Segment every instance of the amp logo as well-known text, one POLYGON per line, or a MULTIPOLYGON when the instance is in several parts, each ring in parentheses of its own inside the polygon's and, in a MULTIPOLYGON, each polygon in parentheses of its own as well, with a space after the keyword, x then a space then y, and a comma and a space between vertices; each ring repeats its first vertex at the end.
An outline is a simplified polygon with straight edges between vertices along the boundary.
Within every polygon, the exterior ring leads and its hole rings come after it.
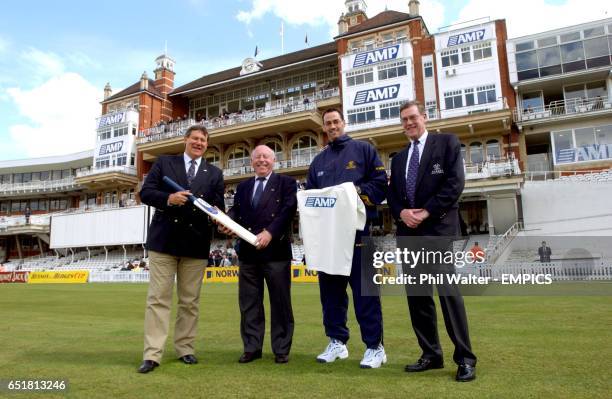
POLYGON ((116 124, 124 121, 125 116, 125 112, 120 112, 108 116, 102 117, 99 121, 98 128, 104 127, 104 126, 116 124))
POLYGON ((306 207, 323 208, 332 208, 334 207, 337 200, 337 198, 331 197, 307 197, 305 205, 306 207))
POLYGON ((450 36, 448 42, 447 47, 450 47, 463 44, 465 43, 479 41, 483 39, 485 34, 485 28, 480 30, 472 31, 457 35, 450 36))
POLYGON ((379 62, 391 60, 396 59, 399 51, 399 45, 392 46, 372 51, 359 54, 355 57, 353 68, 361 67, 362 66, 372 64, 379 62))
POLYGON ((354 102, 355 106, 379 101, 393 99, 397 98, 399 92, 400 84, 392 85, 373 89, 360 91, 356 94, 354 102))
POLYGON ((113 143, 102 145, 99 152, 99 156, 105 155, 107 154, 116 152, 121 151, 123 145, 123 141, 119 141, 113 143))

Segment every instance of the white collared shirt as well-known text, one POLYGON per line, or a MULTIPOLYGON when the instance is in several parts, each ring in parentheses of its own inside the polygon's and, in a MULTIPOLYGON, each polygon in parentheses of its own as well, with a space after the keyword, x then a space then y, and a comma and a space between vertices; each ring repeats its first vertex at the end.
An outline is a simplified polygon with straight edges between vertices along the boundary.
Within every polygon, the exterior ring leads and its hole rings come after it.
POLYGON ((252 198, 253 198, 257 189, 258 184, 263 184, 262 191, 262 193, 265 189, 267 183, 272 173, 271 171, 266 177, 265 175, 265 180, 258 182, 257 179, 260 176, 255 176, 255 183, 253 187, 252 198))
MULTIPOLYGON (((185 170, 187 174, 190 168, 192 159, 185 153, 184 152, 184 156, 185 170)), ((202 157, 199 157, 195 159, 195 174, 197 174, 198 170, 202 160, 202 157)))
MULTIPOLYGON (((419 149, 419 163, 420 163, 428 135, 428 131, 426 129, 425 131, 417 141, 419 142, 418 151, 419 149)), ((407 178, 409 164, 414 148, 414 144, 413 146, 414 141, 412 141, 410 146, 406 163, 405 172, 405 177, 407 178)))

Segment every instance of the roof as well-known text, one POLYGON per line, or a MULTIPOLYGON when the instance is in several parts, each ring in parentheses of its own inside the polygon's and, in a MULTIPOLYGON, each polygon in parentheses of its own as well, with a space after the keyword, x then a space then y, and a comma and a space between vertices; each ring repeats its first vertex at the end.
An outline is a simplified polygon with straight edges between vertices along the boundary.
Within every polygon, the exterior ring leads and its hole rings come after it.
MULTIPOLYGON (((337 53, 337 46, 335 42, 330 42, 325 44, 286 54, 260 61, 262 67, 260 73, 269 70, 320 57, 337 53)), ((181 86, 173 90, 169 95, 176 95, 217 83, 240 77, 241 66, 204 76, 191 82, 181 86)))
POLYGON ((389 10, 387 11, 383 11, 372 18, 368 19, 357 25, 350 27, 347 32, 335 37, 339 38, 357 33, 385 26, 413 19, 420 18, 420 16, 412 16, 406 13, 389 10))
MULTIPOLYGON (((123 90, 117 93, 102 101, 102 103, 106 103, 111 102, 117 99, 125 97, 142 92, 143 90, 140 89, 140 80, 123 90)), ((148 79, 149 84, 148 87, 145 91, 158 97, 163 98, 163 95, 155 87, 155 81, 151 79, 148 79)))
POLYGON ((55 167, 59 168, 91 166, 95 150, 92 149, 75 153, 52 156, 0 161, 0 173, 12 173, 34 171, 43 171, 55 167))

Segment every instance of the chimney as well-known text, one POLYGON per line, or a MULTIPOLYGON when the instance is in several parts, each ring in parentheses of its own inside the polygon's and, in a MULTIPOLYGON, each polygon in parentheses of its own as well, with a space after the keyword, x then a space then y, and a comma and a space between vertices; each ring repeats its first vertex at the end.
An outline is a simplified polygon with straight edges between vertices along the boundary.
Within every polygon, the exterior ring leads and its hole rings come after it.
POLYGON ((420 2, 417 0, 410 0, 408 4, 409 8, 409 15, 413 17, 418 16, 419 14, 419 8, 420 2))
POLYGON ((104 100, 108 99, 112 94, 112 90, 109 82, 108 81, 104 88, 104 100))
POLYGON ((141 76, 140 83, 140 90, 147 90, 148 88, 149 80, 148 82, 148 77, 145 70, 141 76))
POLYGON ((348 30, 348 23, 347 19, 344 14, 342 14, 338 22, 338 34, 341 35, 347 32, 348 30))

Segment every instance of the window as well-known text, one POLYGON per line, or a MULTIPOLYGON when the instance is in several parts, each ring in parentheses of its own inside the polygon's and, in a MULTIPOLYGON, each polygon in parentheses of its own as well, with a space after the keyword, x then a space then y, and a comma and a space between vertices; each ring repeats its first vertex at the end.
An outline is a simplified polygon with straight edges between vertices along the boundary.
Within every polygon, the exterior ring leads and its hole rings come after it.
POLYGON ((445 108, 448 110, 463 107, 462 93, 460 89, 455 91, 446 92, 444 93, 445 101, 445 108))
MULTIPOLYGON (((560 161, 563 162, 563 154, 564 150, 568 150, 573 148, 572 131, 570 130, 563 131, 553 132, 553 141, 555 149, 555 161, 558 162, 560 161)), ((573 161, 573 153, 572 157, 571 161, 573 161)))
POLYGON ((19 173, 15 174, 14 175, 13 182, 16 183, 22 183, 23 179, 23 174, 19 173))
POLYGON ((561 69, 560 46, 554 46, 546 48, 537 50, 537 55, 539 63, 540 69, 540 76, 546 76, 554 75, 562 73, 561 69))
POLYGON ((433 101, 427 101, 425 102, 425 106, 426 112, 428 119, 436 119, 437 117, 437 104, 436 100, 431 100, 433 101))
POLYGON ((465 96, 466 106, 470 106, 475 105, 474 88, 464 89, 465 96))
POLYGON ((215 150, 212 150, 207 152, 205 156, 206 162, 218 167, 220 167, 220 156, 219 152, 215 150))
POLYGON ((111 138, 111 128, 106 128, 102 130, 99 130, 98 134, 99 140, 105 140, 111 138))
POLYGON ((496 98, 495 85, 486 85, 484 86, 480 86, 476 88, 477 92, 478 104, 491 103, 495 102, 496 98))
POLYGON ((348 124, 356 124, 368 122, 376 119, 375 110, 375 106, 367 106, 369 107, 364 107, 351 110, 347 111, 348 117, 348 124))
POLYGON ((50 179, 50 171, 43 171, 41 172, 40 173, 40 180, 42 181, 46 181, 50 179))
POLYGON ((461 62, 463 63, 467 63, 471 62, 471 51, 470 47, 465 47, 461 49, 461 58, 462 58, 461 62))
POLYGON ((501 154, 500 147, 498 140, 492 139, 494 140, 488 140, 486 144, 486 148, 487 158, 490 160, 496 160, 501 158, 501 154))
POLYGON ((40 181, 40 172, 33 172, 32 175, 32 181, 40 181))
POLYGON ((407 40, 407 36, 405 31, 403 30, 396 32, 396 41, 397 43, 404 42, 407 40))
POLYGON ((351 51, 354 52, 358 52, 360 49, 362 44, 361 40, 356 40, 351 42, 351 51))
POLYGON ((399 110, 400 104, 399 100, 394 102, 386 103, 387 104, 382 104, 380 107, 380 118, 385 120, 388 119, 395 119, 399 118, 399 110))
POLYGON ((587 67, 591 68, 605 66, 610 65, 610 52, 608 48, 608 41, 606 37, 602 37, 598 38, 595 38, 584 41, 584 45, 585 55, 587 59, 587 67))
POLYGON ((589 29, 585 29, 583 32, 585 38, 588 38, 605 35, 604 26, 601 26, 589 29))
POLYGON ((369 68, 356 71, 352 71, 347 73, 347 86, 354 86, 372 82, 373 80, 373 68, 369 68))
POLYGON ((11 204, 7 201, 4 201, 0 203, 0 212, 5 213, 7 213, 9 210, 9 204, 11 204))
POLYGON ((392 44, 394 40, 393 35, 394 34, 389 33, 387 34, 382 35, 382 44, 384 45, 388 45, 392 44))
POLYGON ((124 153, 117 156, 117 161, 116 165, 119 166, 125 166, 127 163, 127 154, 124 153))
POLYGON ((228 163, 227 167, 231 169, 233 168, 237 168, 250 165, 250 154, 248 150, 243 146, 236 146, 229 155, 228 159, 228 163))
POLYGON ((30 173, 23 173, 22 182, 24 183, 28 183, 32 181, 32 174, 30 173))
POLYGON ((492 50, 490 41, 485 43, 477 44, 473 46, 474 57, 474 61, 475 61, 492 57, 492 50))
POLYGON ((269 141, 264 144, 273 150, 275 155, 276 161, 280 161, 284 160, 284 155, 283 150, 281 144, 275 141, 269 141))
POLYGON ((123 136, 128 134, 128 127, 126 126, 122 126, 124 127, 115 127, 114 129, 114 133, 113 137, 118 137, 123 136))
POLYGON ((603 145, 607 144, 608 145, 612 145, 612 125, 607 125, 603 126, 597 127, 595 129, 596 140, 598 144, 603 145))
POLYGON ((364 46, 365 50, 370 50, 374 49, 375 45, 375 42, 373 38, 367 38, 369 39, 364 39, 364 46))
POLYGON ((39 200, 39 202, 38 206, 39 210, 44 211, 50 210, 49 209, 49 201, 47 200, 39 200))
POLYGON ((574 134, 576 146, 576 148, 587 147, 597 142, 596 141, 594 130, 591 126, 586 128, 579 128, 574 130, 574 134))
POLYGON ((544 39, 538 39, 537 42, 539 48, 545 47, 557 44, 557 37, 555 36, 551 36, 553 37, 542 38, 544 39))
POLYGON ((535 92, 529 92, 522 95, 522 106, 523 112, 534 112, 543 110, 544 105, 543 101, 542 92, 539 91, 535 92))
POLYGON ((570 33, 564 34, 560 36, 561 42, 561 43, 565 43, 567 42, 580 40, 581 36, 580 37, 580 32, 572 32, 570 33))
POLYGON ((516 45, 516 50, 517 52, 522 51, 530 50, 534 48, 534 42, 532 41, 528 41, 530 42, 526 42, 518 43, 516 45))
POLYGON ((584 54, 583 42, 573 42, 561 45, 561 57, 563 64, 563 73, 571 72, 585 69, 584 54))
POLYGON ((447 50, 442 52, 441 55, 442 63, 442 67, 447 67, 459 64, 459 58, 458 51, 459 50, 456 49, 452 50, 447 50))
POLYGON ((470 162, 474 164, 478 163, 482 163, 484 159, 483 154, 482 144, 479 142, 474 142, 470 144, 470 162))
POLYGON ((71 170, 69 169, 64 169, 66 170, 62 170, 62 179, 65 179, 70 177, 71 175, 71 170))
POLYGON ((0 184, 6 184, 11 183, 11 175, 9 174, 2 174, 4 175, 0 175, 0 184))
POLYGON ((429 78, 433 77, 433 62, 431 61, 426 61, 424 64, 424 76, 425 78, 429 78))
POLYGON ((379 80, 382 80, 394 78, 401 76, 405 76, 407 73, 407 69, 405 61, 400 61, 402 62, 397 62, 379 66, 378 75, 379 80))
POLYGON ((311 161, 317 153, 318 151, 316 140, 310 136, 301 136, 292 146, 291 155, 292 166, 309 165, 311 161))
POLYGON ((530 79, 539 77, 538 64, 537 56, 535 50, 522 53, 516 53, 516 59, 518 75, 518 79, 521 80, 530 79))
POLYGON ((95 168, 98 169, 102 169, 110 167, 110 158, 106 157, 105 158, 97 159, 95 164, 95 168))

